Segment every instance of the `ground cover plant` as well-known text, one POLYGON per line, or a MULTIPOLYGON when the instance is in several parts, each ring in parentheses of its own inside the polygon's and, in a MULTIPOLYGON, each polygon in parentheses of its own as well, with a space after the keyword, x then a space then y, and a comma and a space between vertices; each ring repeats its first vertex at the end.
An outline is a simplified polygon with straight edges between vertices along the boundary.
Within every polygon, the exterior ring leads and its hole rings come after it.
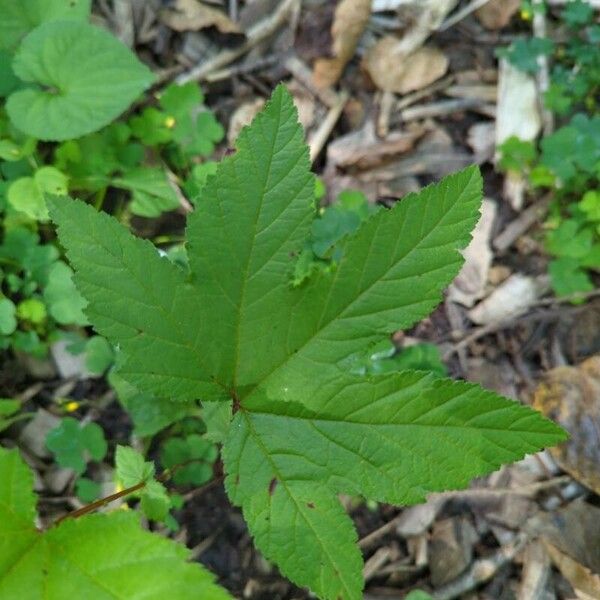
MULTIPOLYGON (((189 221, 186 237, 188 271, 160 256, 151 243, 136 238, 113 218, 80 201, 56 196, 49 201, 50 213, 75 274, 75 284, 87 303, 85 313, 97 331, 118 347, 118 376, 140 394, 149 394, 181 407, 202 400, 208 438, 222 443, 227 494, 241 508, 257 546, 290 579, 326 599, 359 599, 362 595, 362 561, 353 525, 336 497, 340 492, 403 505, 422 502, 429 492, 464 487, 472 479, 565 438, 561 429, 534 411, 474 385, 415 370, 376 373, 357 366, 394 331, 411 326, 438 305, 442 292, 462 266, 461 253, 477 220, 482 191, 478 170, 470 167, 361 220, 359 225, 336 242, 334 251, 321 258, 315 250, 315 183, 291 95, 280 85, 267 106, 238 139, 235 152, 224 159, 207 179, 189 221), (295 265, 308 246, 326 265, 298 273, 295 265)), ((166 505, 163 492, 155 484, 153 469, 129 451, 117 453, 117 468, 136 493, 149 486, 146 506, 166 505)), ((74 532, 97 528, 99 523, 121 524, 125 517, 113 514, 66 519, 43 536, 61 536, 66 547, 79 542, 74 532)), ((165 453, 212 458, 212 454, 187 440, 190 449, 166 448, 165 453)), ((43 571, 40 564, 33 564, 27 576, 44 586, 57 571, 43 571)), ((14 568, 8 581, 2 575, 16 559, 8 558, 0 572, 0 586, 24 585, 14 568)), ((88 557, 101 581, 104 557, 95 558, 88 557)), ((150 535, 137 530, 126 542, 150 535)), ((9 524, 3 539, 12 540, 10 520, 0 521, 9 524)), ((114 560, 111 584, 122 565, 114 560)), ((31 507, 24 520, 33 521, 31 507)))
MULTIPOLYGON (((593 6, 582 0, 576 0, 566 4, 557 16, 555 36, 543 38, 530 37, 518 40, 498 53, 520 69, 533 75, 540 70, 539 56, 546 55, 552 62, 549 87, 542 97, 545 107, 555 115, 557 126, 555 131, 545 133, 539 143, 511 138, 501 145, 500 150, 502 156, 499 165, 503 170, 519 172, 525 175, 532 191, 551 192, 552 198, 550 213, 545 225, 545 246, 552 259, 549 264, 549 273, 554 291, 559 296, 585 293, 596 289, 591 276, 600 269, 600 195, 598 191, 600 183, 600 119, 597 114, 597 99, 600 82, 600 55, 596 49, 600 40, 600 26, 595 22, 593 6)), ((549 11, 544 3, 523 6, 529 17, 533 11, 549 11)))
POLYGON ((47 195, 74 195, 101 207, 108 196, 125 222, 133 216, 153 218, 188 205, 187 197, 194 197, 212 164, 203 161, 225 134, 213 114, 203 106, 203 96, 198 84, 167 85, 158 96, 140 96, 153 84, 155 77, 133 52, 107 31, 89 23, 91 2, 85 0, 28 1, 24 2, 0 1, 0 216, 2 220, 0 247, 0 349, 40 359, 46 357, 53 343, 65 339, 69 353, 85 353, 88 372, 101 375, 112 364, 111 351, 100 337, 87 339, 83 328, 89 324, 81 309, 84 302, 72 283, 72 272, 60 256, 52 238, 46 202, 47 195), (135 110, 130 107, 137 99, 141 103, 135 110))

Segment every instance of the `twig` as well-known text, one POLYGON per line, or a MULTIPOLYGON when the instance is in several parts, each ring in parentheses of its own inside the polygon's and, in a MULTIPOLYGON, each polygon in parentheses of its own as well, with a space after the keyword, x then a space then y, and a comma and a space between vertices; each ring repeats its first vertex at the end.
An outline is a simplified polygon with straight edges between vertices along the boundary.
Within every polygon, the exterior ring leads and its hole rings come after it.
POLYGON ((233 65, 227 68, 212 72, 205 77, 205 81, 211 83, 224 80, 235 76, 248 74, 276 64, 280 59, 280 57, 274 55, 272 56, 268 56, 248 64, 233 65))
POLYGON ((69 512, 63 515, 54 522, 52 526, 56 526, 65 520, 70 518, 75 519, 89 513, 110 503, 111 502, 133 493, 146 486, 146 482, 143 481, 135 485, 95 501, 80 508, 74 511, 69 512))
POLYGON ((283 0, 274 13, 251 28, 247 33, 247 41, 237 48, 224 50, 212 58, 198 65, 189 71, 178 76, 175 81, 179 84, 183 84, 192 81, 197 81, 204 80, 208 74, 224 67, 243 55, 255 46, 273 34, 288 17, 299 0, 283 0))
POLYGON ((339 118, 349 97, 348 92, 342 91, 339 95, 337 104, 329 109, 328 113, 316 132, 312 135, 309 141, 311 163, 314 162, 320 153, 339 118))
POLYGON ((439 498, 443 499, 462 498, 480 498, 501 497, 509 495, 518 496, 533 496, 542 491, 564 484, 572 482, 572 477, 565 475, 519 487, 513 488, 473 488, 462 490, 455 490, 431 494, 428 498, 439 498))
POLYGON ((403 513, 401 512, 390 521, 359 540, 358 545, 362 550, 371 546, 382 537, 393 531, 396 527, 403 517, 403 513))
POLYGON ((458 99, 446 100, 423 105, 403 110, 400 114, 402 121, 408 121, 441 116, 464 110, 478 108, 483 106, 487 103, 481 99, 473 98, 462 98, 458 99))
POLYGON ((532 226, 543 218, 547 212, 551 200, 550 196, 546 196, 526 209, 515 219, 509 223, 497 237, 493 241, 494 248, 500 252, 504 252, 520 237, 532 226))
POLYGON ((408 94, 399 99, 395 106, 396 110, 401 110, 406 108, 420 100, 437 92, 442 91, 451 85, 455 79, 455 75, 450 75, 438 81, 437 81, 423 89, 408 94))
POLYGON ((487 4, 491 0, 473 0, 470 4, 461 9, 457 11, 447 19, 438 27, 438 31, 443 32, 450 28, 462 20, 475 11, 487 4))

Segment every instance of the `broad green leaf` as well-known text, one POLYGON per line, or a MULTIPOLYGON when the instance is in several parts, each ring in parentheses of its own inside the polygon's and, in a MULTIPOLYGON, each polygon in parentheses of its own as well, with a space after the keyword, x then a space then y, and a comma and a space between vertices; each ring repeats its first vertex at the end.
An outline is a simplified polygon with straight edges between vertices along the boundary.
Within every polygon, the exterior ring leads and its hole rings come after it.
POLYGON ((60 600, 67 598, 84 598, 92 600, 164 600, 187 600, 192 597, 207 600, 226 600, 231 597, 214 583, 214 577, 199 565, 187 562, 190 552, 183 546, 143 530, 135 513, 118 511, 108 514, 95 514, 67 520, 45 531, 35 528, 35 497, 32 490, 34 476, 15 450, 9 451, 0 448, 0 574, 0 598, 60 600))
POLYGON ((161 259, 150 245, 137 239, 108 217, 79 202, 51 202, 51 212, 76 273, 76 283, 89 304, 87 311, 93 325, 123 350, 122 377, 141 390, 180 400, 229 400, 235 416, 228 428, 223 450, 228 492, 234 503, 241 506, 258 547, 292 579, 327 600, 352 600, 362 598, 361 560, 352 523, 337 500, 337 492, 365 495, 381 501, 405 503, 421 501, 429 491, 465 486, 471 478, 563 439, 562 431, 537 413, 475 386, 411 372, 362 377, 350 373, 357 360, 399 329, 410 327, 439 304, 443 290, 463 265, 460 251, 468 244, 481 201, 481 179, 474 167, 455 174, 352 226, 336 244, 335 264, 292 286, 296 258, 308 244, 315 215, 315 185, 292 98, 283 87, 277 88, 267 106, 240 135, 234 153, 224 159, 208 179, 188 223, 187 242, 190 276, 161 259))
POLYGON ((14 59, 13 66, 16 75, 25 81, 40 85, 14 92, 8 99, 7 110, 12 121, 19 129, 32 136, 44 140, 63 140, 81 136, 99 129, 120 115, 153 81, 153 76, 147 67, 141 64, 128 48, 106 31, 88 24, 74 21, 57 21, 44 24, 29 34, 23 41, 14 59))
POLYGON ((16 46, 27 33, 42 23, 50 21, 68 19, 82 21, 86 21, 90 13, 91 0, 0 0, 0 49, 11 49, 16 46))
POLYGON ((160 397, 170 397, 176 400, 203 398, 224 399, 226 395, 223 389, 212 377, 207 365, 209 359, 206 340, 202 339, 202 315, 198 312, 197 288, 187 281, 181 269, 159 254, 155 247, 147 241, 135 238, 121 225, 103 213, 98 213, 88 205, 79 202, 51 201, 55 221, 60 222, 59 233, 76 272, 75 282, 82 295, 88 302, 85 312, 97 331, 121 349, 126 358, 127 381, 142 391, 147 390, 160 397))
POLYGON ((433 378, 427 374, 406 372, 367 379, 349 376, 337 378, 338 391, 314 411, 294 402, 285 402, 254 393, 242 403, 242 409, 235 416, 224 449, 227 491, 234 502, 242 506, 251 531, 266 557, 276 561, 288 576, 297 581, 309 582, 312 589, 322 598, 362 598, 360 583, 345 586, 345 577, 356 571, 354 561, 338 563, 339 551, 331 554, 330 537, 333 526, 343 529, 350 526, 344 514, 331 514, 336 492, 358 495, 388 503, 409 504, 424 501, 429 492, 465 487, 471 478, 487 473, 561 438, 560 429, 537 413, 474 385, 433 378), (313 571, 309 576, 303 567, 307 553, 312 557, 313 571))

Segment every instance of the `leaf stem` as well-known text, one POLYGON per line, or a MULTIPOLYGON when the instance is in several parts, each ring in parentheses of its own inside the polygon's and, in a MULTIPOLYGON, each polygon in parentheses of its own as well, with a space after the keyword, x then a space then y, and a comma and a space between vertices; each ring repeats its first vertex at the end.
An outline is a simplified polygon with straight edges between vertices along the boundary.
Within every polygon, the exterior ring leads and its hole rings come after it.
POLYGON ((56 526, 68 518, 78 518, 95 510, 109 503, 132 493, 146 486, 145 480, 135 485, 97 500, 78 509, 67 513, 56 520, 52 526, 56 526))

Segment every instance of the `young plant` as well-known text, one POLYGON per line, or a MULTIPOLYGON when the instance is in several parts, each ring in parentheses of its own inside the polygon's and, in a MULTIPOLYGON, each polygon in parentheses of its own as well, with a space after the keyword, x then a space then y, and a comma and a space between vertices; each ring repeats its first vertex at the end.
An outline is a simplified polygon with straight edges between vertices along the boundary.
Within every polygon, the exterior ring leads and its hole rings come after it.
MULTIPOLYGON (((0 598, 20 598, 58 600, 77 597, 89 599, 110 598, 187 600, 192 597, 207 600, 228 600, 231 596, 213 583, 213 576, 197 564, 187 563, 189 553, 183 546, 143 530, 134 511, 115 511, 109 514, 90 514, 63 520, 44 530, 36 526, 36 499, 33 490, 33 473, 15 450, 0 449, 0 571, 0 598)), ((143 487, 147 482, 140 479, 138 487, 143 487)))
POLYGON ((566 438, 563 430, 534 411, 470 383, 453 381, 420 370, 362 375, 351 372, 356 359, 397 330, 409 327, 432 311, 463 262, 460 251, 468 244, 481 200, 481 180, 476 168, 467 169, 398 202, 392 210, 378 210, 337 243, 335 266, 318 270, 294 286, 294 265, 310 234, 315 215, 315 182, 291 95, 280 85, 263 111, 239 136, 236 152, 224 159, 208 179, 187 228, 188 274, 160 255, 150 243, 134 237, 116 220, 83 203, 63 198, 51 199, 50 212, 76 274, 76 285, 88 302, 86 312, 97 331, 118 347, 123 359, 118 374, 138 390, 185 404, 201 399, 205 407, 219 407, 207 421, 208 434, 223 440, 222 452, 228 497, 241 508, 258 548, 291 579, 327 600, 357 600, 362 597, 362 560, 353 523, 337 499, 338 492, 396 504, 423 502, 429 492, 465 487, 471 479, 566 438))
MULTIPOLYGON (((591 273, 600 271, 600 236, 597 191, 600 187, 600 119, 597 115, 597 94, 600 84, 600 53, 596 50, 600 39, 600 26, 594 22, 594 10, 588 1, 572 0, 558 14, 558 23, 562 25, 564 41, 558 45, 547 39, 532 38, 515 41, 509 48, 497 52, 523 71, 534 73, 539 69, 538 56, 545 54, 553 57, 549 89, 544 94, 544 105, 564 121, 552 134, 542 137, 538 149, 534 143, 511 138, 499 147, 502 157, 499 165, 502 170, 520 172, 526 176, 532 189, 545 188, 552 192, 553 201, 546 225, 545 247, 552 258, 548 268, 553 289, 558 296, 574 295, 576 302, 579 294, 594 290, 591 273)), ((525 7, 528 11, 546 9, 543 3, 525 7)))

